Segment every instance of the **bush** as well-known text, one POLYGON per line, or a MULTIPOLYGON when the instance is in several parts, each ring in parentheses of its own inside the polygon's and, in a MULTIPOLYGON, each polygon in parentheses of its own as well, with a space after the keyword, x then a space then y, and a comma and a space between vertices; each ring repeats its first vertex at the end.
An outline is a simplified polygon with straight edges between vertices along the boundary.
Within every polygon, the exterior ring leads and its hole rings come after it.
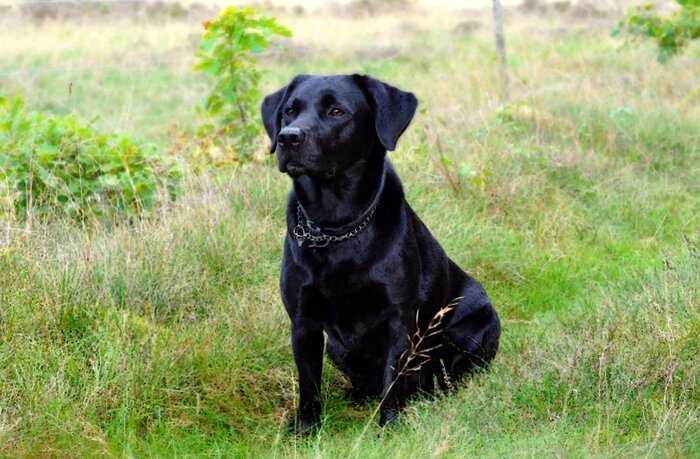
POLYGON ((651 4, 635 8, 619 23, 614 32, 615 36, 626 33, 632 36, 650 38, 656 41, 659 49, 658 60, 663 63, 680 52, 693 40, 700 39, 700 0, 676 0, 680 7, 677 11, 667 17, 658 16, 655 11, 655 6, 651 4))
POLYGON ((174 163, 156 154, 153 146, 137 144, 125 136, 97 134, 89 125, 82 124, 73 116, 55 116, 26 111, 22 98, 9 99, 0 97, 0 196, 7 207, 20 219, 33 218, 43 219, 62 214, 81 220, 124 214, 132 217, 153 206, 161 190, 167 190, 169 196, 174 199, 181 173, 174 163))
POLYGON ((206 151, 214 150, 217 162, 224 163, 228 162, 220 159, 222 155, 230 160, 241 161, 249 159, 255 148, 255 140, 260 133, 260 124, 257 111, 260 96, 259 85, 261 73, 256 67, 255 55, 267 48, 275 35, 289 37, 291 32, 271 18, 259 15, 254 9, 229 7, 222 12, 216 20, 205 22, 205 30, 197 52, 198 62, 194 68, 213 77, 214 84, 204 103, 205 112, 210 118, 210 122, 200 128, 200 135, 204 138, 202 143, 206 151))

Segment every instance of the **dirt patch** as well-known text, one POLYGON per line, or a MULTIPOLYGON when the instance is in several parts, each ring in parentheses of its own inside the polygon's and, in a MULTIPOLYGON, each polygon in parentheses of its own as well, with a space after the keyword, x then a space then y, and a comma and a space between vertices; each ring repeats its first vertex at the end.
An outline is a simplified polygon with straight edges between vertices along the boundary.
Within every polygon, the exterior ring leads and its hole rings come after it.
POLYGON ((573 19, 595 19, 606 18, 615 13, 610 7, 610 5, 602 5, 598 2, 587 0, 558 0, 554 1, 538 0, 525 0, 517 7, 518 11, 527 14, 543 14, 554 13, 568 16, 573 19))
POLYGON ((518 10, 524 13, 533 14, 540 14, 548 12, 549 7, 547 3, 541 0, 523 0, 523 2, 518 6, 518 10))
POLYGON ((459 23, 452 29, 452 34, 457 36, 470 35, 474 33, 483 27, 483 24, 479 21, 469 19, 471 20, 466 20, 459 23))
POLYGON ((116 18, 126 18, 135 20, 158 21, 187 18, 200 19, 211 17, 217 14, 218 8, 212 7, 199 3, 193 3, 187 6, 180 3, 162 0, 150 1, 117 0, 109 3, 82 3, 71 1, 63 1, 59 0, 48 3, 24 3, 17 6, 16 11, 21 17, 32 22, 41 23, 51 20, 108 20, 116 18))
POLYGON ((414 7, 413 0, 353 0, 345 4, 335 3, 331 4, 331 11, 338 15, 346 17, 360 17, 373 16, 379 14, 385 14, 400 11, 404 11, 414 7))
POLYGON ((557 1, 552 3, 552 7, 554 11, 561 14, 565 13, 571 9, 571 3, 572 2, 564 0, 566 1, 557 1))
POLYGON ((568 14, 573 18, 578 19, 601 18, 605 18, 611 15, 611 11, 605 10, 600 7, 593 2, 589 1, 581 1, 572 6, 568 14))

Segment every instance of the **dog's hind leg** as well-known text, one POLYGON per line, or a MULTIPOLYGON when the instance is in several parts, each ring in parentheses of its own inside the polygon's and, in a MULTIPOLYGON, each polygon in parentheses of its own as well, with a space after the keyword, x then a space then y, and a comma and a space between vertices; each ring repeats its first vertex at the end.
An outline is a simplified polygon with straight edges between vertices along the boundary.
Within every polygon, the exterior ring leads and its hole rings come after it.
POLYGON ((487 367, 497 352, 500 333, 500 324, 494 308, 488 303, 479 305, 462 300, 445 328, 444 337, 444 348, 441 352, 448 378, 453 380, 480 367, 487 367))

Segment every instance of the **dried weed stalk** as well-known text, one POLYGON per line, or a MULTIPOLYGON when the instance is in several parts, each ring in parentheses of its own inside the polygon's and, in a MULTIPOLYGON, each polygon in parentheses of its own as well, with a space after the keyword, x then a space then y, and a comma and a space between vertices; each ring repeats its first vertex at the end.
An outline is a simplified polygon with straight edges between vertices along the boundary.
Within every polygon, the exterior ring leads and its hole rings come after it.
POLYGON ((428 324, 427 328, 421 333, 419 321, 420 307, 416 312, 416 330, 413 334, 409 336, 410 347, 399 356, 400 367, 390 385, 389 385, 382 398, 373 411, 360 434, 357 438, 352 449, 353 455, 357 452, 358 447, 365 435, 367 430, 396 383, 402 377, 419 373, 423 366, 431 360, 430 352, 440 348, 443 344, 442 343, 423 349, 423 347, 428 339, 438 335, 444 331, 443 325, 443 321, 446 315, 456 308, 463 297, 460 296, 455 298, 449 303, 437 311, 428 324))
POLYGON ((425 331, 421 332, 419 322, 420 308, 416 313, 416 331, 409 337, 410 345, 409 349, 403 352, 398 361, 403 362, 390 388, 402 376, 419 373, 424 365, 431 360, 430 352, 442 347, 444 343, 439 343, 431 347, 423 348, 425 342, 430 338, 438 335, 443 332, 443 321, 446 315, 454 309, 459 303, 463 297, 457 297, 445 306, 438 310, 429 323, 425 331))

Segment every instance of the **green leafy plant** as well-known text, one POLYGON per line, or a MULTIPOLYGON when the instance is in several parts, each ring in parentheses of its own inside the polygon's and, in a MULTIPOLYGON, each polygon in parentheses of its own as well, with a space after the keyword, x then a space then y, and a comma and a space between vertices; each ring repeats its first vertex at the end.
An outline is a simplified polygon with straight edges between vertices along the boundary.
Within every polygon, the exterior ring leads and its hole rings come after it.
POLYGON ((176 194, 181 171, 172 160, 158 155, 153 146, 137 144, 125 136, 97 134, 90 125, 83 124, 72 116, 55 116, 27 111, 21 98, 0 98, 0 202, 5 204, 5 211, 13 212, 19 219, 34 218, 46 219, 56 215, 66 215, 81 220, 121 214, 133 216, 153 206, 162 189, 173 199, 176 194))
POLYGON ((274 36, 290 37, 292 33, 273 18, 262 16, 255 9, 230 7, 222 11, 217 19, 204 23, 205 29, 197 54, 198 60, 195 69, 211 76, 213 80, 213 86, 204 103, 204 110, 210 121, 201 127, 200 132, 201 141, 200 146, 201 153, 211 157, 213 163, 221 164, 249 160, 255 149, 255 140, 260 134, 260 125, 257 115, 257 107, 260 97, 259 85, 262 74, 256 65, 256 55, 268 47, 274 36))
POLYGON ((682 51, 693 40, 700 39, 700 0, 676 0, 680 8, 667 16, 661 16, 657 13, 655 4, 649 4, 635 8, 618 24, 613 33, 617 36, 627 34, 635 37, 650 38, 656 41, 658 48, 658 58, 659 62, 665 62, 682 51))

